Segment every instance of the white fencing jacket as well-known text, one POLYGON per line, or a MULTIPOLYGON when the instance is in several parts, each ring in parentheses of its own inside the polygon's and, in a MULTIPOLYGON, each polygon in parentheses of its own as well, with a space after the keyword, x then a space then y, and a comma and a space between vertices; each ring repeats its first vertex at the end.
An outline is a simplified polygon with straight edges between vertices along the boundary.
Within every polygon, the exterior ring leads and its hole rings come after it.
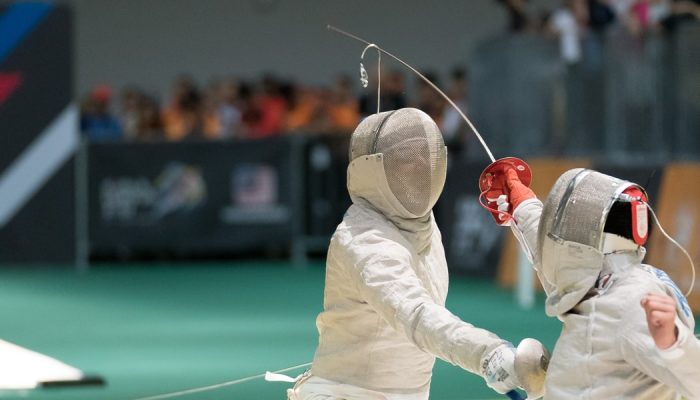
MULTIPOLYGON (((676 286, 664 272, 641 263, 645 253, 643 248, 624 249, 624 243, 618 253, 604 255, 600 280, 575 307, 558 317, 563 323, 563 329, 554 349, 546 378, 546 399, 676 399, 683 395, 690 399, 700 399, 700 343, 694 335, 694 319, 686 300, 676 286), (639 302, 648 293, 663 293, 673 296, 678 304, 676 324, 679 334, 677 342, 668 349, 658 350, 648 330, 645 314, 639 302)), ((537 230, 543 203, 538 201, 529 201, 518 208, 515 217, 523 234, 520 238, 526 241, 530 249, 536 253, 537 230)), ((538 270, 539 277, 548 294, 552 292, 553 286, 538 270)), ((577 271, 558 270, 572 278, 577 271)), ((567 280, 566 275, 558 279, 567 280)))
MULTIPOLYGON (((375 168, 376 173, 366 174, 371 158, 351 162, 348 172, 348 186, 353 202, 332 238, 327 257, 324 308, 317 318, 317 326, 320 336, 311 371, 312 375, 338 384, 337 391, 348 386, 370 390, 374 399, 376 392, 391 394, 406 394, 407 399, 421 393, 427 399, 435 356, 479 375, 481 359, 493 349, 505 342, 493 334, 464 322, 445 308, 448 285, 448 272, 440 233, 433 219, 432 212, 420 218, 408 218, 405 210, 391 193, 382 168, 375 168)), ((336 391, 335 396, 345 398, 336 391)), ((398 398, 390 395, 385 398, 398 398)))

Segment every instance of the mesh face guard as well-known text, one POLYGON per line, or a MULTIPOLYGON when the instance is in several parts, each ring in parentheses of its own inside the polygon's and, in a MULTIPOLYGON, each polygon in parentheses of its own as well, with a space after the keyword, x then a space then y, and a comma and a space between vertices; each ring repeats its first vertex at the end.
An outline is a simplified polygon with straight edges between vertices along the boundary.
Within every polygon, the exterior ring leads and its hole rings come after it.
POLYGON ((444 187, 446 172, 447 154, 442 135, 434 121, 422 111, 410 107, 397 110, 375 114, 365 119, 356 129, 351 138, 349 161, 364 155, 382 153, 384 157, 384 166, 388 183, 393 194, 405 209, 416 216, 423 216, 432 209, 444 187))
POLYGON ((602 249, 603 232, 608 214, 614 203, 619 199, 621 194, 631 188, 636 188, 643 193, 642 188, 630 182, 615 178, 595 171, 583 169, 573 169, 565 173, 557 180, 545 202, 540 222, 540 227, 538 233, 538 247, 541 253, 545 236, 586 245, 598 250, 602 249))
POLYGON ((538 230, 538 255, 541 272, 549 287, 545 308, 546 313, 551 316, 562 315, 578 304, 595 283, 603 267, 604 257, 603 248, 604 226, 615 201, 628 201, 626 191, 633 188, 643 194, 643 189, 633 183, 615 178, 595 171, 583 169, 574 169, 566 172, 557 180, 545 201, 538 230))

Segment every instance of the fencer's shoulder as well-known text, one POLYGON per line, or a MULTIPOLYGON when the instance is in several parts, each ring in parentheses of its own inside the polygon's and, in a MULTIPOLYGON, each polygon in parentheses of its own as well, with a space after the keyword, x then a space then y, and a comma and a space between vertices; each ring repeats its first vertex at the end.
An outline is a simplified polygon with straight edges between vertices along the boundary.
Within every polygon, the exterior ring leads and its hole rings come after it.
POLYGON ((642 288, 648 291, 653 291, 662 293, 667 292, 671 289, 676 290, 680 292, 676 284, 665 271, 648 264, 641 264, 633 270, 633 273, 640 285, 640 291, 642 288))
POLYGON ((687 315, 691 315, 687 301, 678 287, 664 271, 649 265, 641 264, 633 268, 621 279, 615 284, 616 288, 616 300, 626 319, 633 319, 637 318, 636 314, 642 313, 639 303, 644 296, 649 293, 666 294, 674 297, 678 303, 679 311, 687 315))
MULTIPOLYGON (((655 283, 661 293, 664 293, 674 298, 676 302, 679 314, 682 314, 682 318, 686 322, 693 320, 693 314, 687 299, 682 291, 666 272, 658 268, 648 265, 643 264, 641 270, 647 274, 655 283)), ((695 325, 693 321, 691 325, 695 325)))
POLYGON ((627 285, 634 288, 636 292, 648 293, 650 290, 655 291, 664 291, 664 287, 656 274, 657 269, 648 265, 640 264, 636 267, 631 269, 625 280, 627 285))
POLYGON ((614 278, 614 282, 611 288, 605 291, 603 296, 608 303, 612 304, 611 310, 617 310, 616 313, 624 319, 637 317, 630 315, 630 310, 636 310, 642 297, 648 293, 663 293, 665 289, 647 272, 637 266, 614 278))
POLYGON ((393 243, 399 246, 407 246, 406 240, 400 233, 396 226, 390 222, 387 218, 371 209, 367 209, 353 205, 349 208, 341 222, 334 233, 332 241, 344 248, 351 249, 359 248, 357 246, 370 246, 380 243, 385 246, 389 246, 393 243))

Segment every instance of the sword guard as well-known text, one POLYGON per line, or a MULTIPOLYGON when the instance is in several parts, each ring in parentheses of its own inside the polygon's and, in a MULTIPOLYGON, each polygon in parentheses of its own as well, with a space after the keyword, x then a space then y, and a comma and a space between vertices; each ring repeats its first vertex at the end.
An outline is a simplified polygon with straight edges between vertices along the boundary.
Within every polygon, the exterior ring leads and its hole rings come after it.
POLYGON ((512 218, 513 209, 508 200, 509 192, 506 181, 506 171, 512 169, 516 171, 519 179, 525 186, 529 187, 532 180, 532 174, 531 169, 527 163, 521 159, 514 157, 507 157, 495 161, 485 168, 479 177, 480 202, 492 215, 498 225, 509 226, 512 218), (484 200, 480 200, 483 196, 484 200))

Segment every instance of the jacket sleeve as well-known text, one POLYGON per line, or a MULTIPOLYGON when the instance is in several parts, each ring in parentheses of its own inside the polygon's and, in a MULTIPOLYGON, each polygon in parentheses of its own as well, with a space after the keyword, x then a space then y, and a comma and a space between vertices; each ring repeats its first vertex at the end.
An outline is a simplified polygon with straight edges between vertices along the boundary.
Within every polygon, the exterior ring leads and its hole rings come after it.
POLYGON ((538 198, 529 199, 520 204, 513 214, 516 224, 511 224, 511 229, 519 242, 523 250, 528 256, 531 262, 533 262, 538 259, 537 248, 537 244, 538 228, 543 206, 542 202, 538 198))
POLYGON ((700 398, 700 340, 694 336, 692 331, 677 319, 676 324, 679 333, 677 342, 668 349, 658 350, 663 361, 687 390, 687 392, 681 392, 690 398, 700 398))
POLYGON ((690 328, 683 323, 680 318, 676 317, 676 325, 679 334, 677 342, 668 349, 661 350, 656 347, 647 327, 644 313, 641 307, 637 306, 632 308, 624 322, 625 330, 619 337, 622 354, 625 360, 642 372, 671 387, 684 396, 693 399, 700 398, 700 344, 690 328))
POLYGON ((481 375, 480 363, 482 358, 494 348, 506 342, 487 330, 481 329, 463 321, 433 300, 412 267, 410 252, 401 244, 374 234, 368 234, 360 240, 355 241, 346 254, 349 274, 362 298, 366 302, 399 333, 404 335, 422 350, 473 373, 481 375))
POLYGON ((514 217, 517 223, 511 225, 511 229, 515 237, 518 241, 523 252, 527 255, 530 262, 533 263, 533 267, 537 273, 538 278, 544 289, 547 294, 553 291, 553 287, 544 278, 540 272, 539 261, 539 250, 537 246, 538 231, 543 205, 539 199, 534 198, 527 200, 520 204, 514 212, 514 217))

